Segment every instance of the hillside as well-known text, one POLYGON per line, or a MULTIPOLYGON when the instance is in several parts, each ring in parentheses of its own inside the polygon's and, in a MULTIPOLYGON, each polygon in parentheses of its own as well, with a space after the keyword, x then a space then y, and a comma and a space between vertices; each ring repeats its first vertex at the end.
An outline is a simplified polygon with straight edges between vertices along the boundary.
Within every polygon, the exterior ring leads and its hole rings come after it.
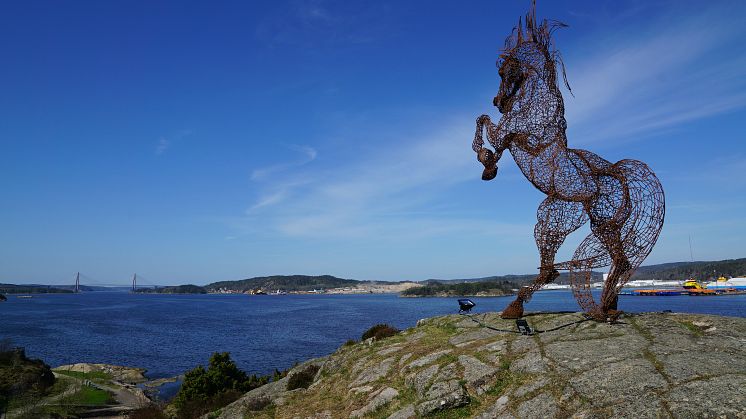
MULTIPOLYGON (((716 278, 721 275, 730 276, 746 276, 746 258, 713 261, 676 262, 653 265, 641 266, 632 277, 632 280, 677 280, 681 281, 692 278, 702 281, 716 278)), ((511 282, 522 285, 531 282, 536 276, 532 274, 524 274, 520 275, 512 274, 511 275, 493 276, 480 278, 462 279, 429 279, 420 283, 427 284, 442 284, 488 282, 511 282)), ((562 271, 560 276, 554 283, 561 284, 569 284, 569 274, 562 271)), ((602 272, 593 272, 592 281, 602 281, 602 272)))
POLYGON ((47 285, 27 284, 22 285, 10 284, 0 284, 0 293, 7 294, 21 294, 44 293, 71 293, 74 291, 65 289, 53 287, 47 285))
POLYGON ((147 293, 170 294, 206 294, 207 290, 203 287, 189 284, 185 285, 171 286, 162 286, 154 288, 139 288, 134 292, 141 293, 147 293))
POLYGON ((310 291, 316 289, 325 289, 360 285, 361 281, 339 278, 329 275, 316 276, 298 275, 278 275, 274 276, 258 277, 234 281, 223 281, 211 283, 205 286, 208 292, 216 292, 222 289, 241 292, 260 289, 265 290, 304 291, 310 291))
POLYGON ((517 334, 515 322, 501 319, 497 313, 481 313, 473 318, 451 315, 421 320, 416 327, 387 338, 344 345, 330 356, 313 360, 292 369, 287 377, 250 391, 237 401, 208 416, 224 419, 245 417, 262 418, 347 418, 368 417, 398 419, 421 417, 450 418, 640 417, 742 417, 746 410, 743 390, 746 386, 746 323, 746 319, 692 314, 654 313, 624 316, 618 325, 586 321, 580 313, 535 314, 525 317, 530 326, 543 332, 529 336, 517 334), (291 380, 313 363, 321 368, 303 388, 292 390, 291 380))
POLYGON ((632 279, 680 280, 685 280, 689 278, 694 278, 701 281, 716 279, 719 275, 730 276, 746 276, 746 258, 715 261, 706 261, 684 262, 669 263, 657 265, 643 266, 638 269, 632 279))
POLYGON ((26 356, 24 348, 13 348, 8 340, 1 340, 0 345, 0 413, 4 413, 12 399, 19 399, 32 398, 38 394, 42 393, 54 384, 55 379, 49 366, 39 359, 30 359, 26 356))
POLYGON ((480 281, 478 282, 446 283, 430 283, 420 287, 412 287, 401 292, 401 296, 406 297, 443 297, 466 296, 495 296, 508 295, 513 293, 513 289, 519 288, 522 284, 509 281, 480 281))

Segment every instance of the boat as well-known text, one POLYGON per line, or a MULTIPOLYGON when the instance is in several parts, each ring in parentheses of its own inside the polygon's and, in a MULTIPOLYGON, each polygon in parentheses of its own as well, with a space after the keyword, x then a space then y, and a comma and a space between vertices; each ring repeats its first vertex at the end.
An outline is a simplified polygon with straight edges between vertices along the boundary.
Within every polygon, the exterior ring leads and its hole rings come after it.
POLYGON ((683 287, 685 291, 683 293, 684 295, 697 296, 709 296, 716 295, 716 292, 713 290, 709 290, 702 286, 698 281, 693 278, 690 278, 684 282, 683 287))
POLYGON ((704 289, 700 283, 691 277, 690 279, 686 280, 683 285, 683 288, 689 290, 699 290, 704 289))
POLYGON ((719 291, 733 290, 738 291, 746 291, 746 277, 726 278, 722 276, 715 281, 711 281, 705 284, 705 288, 712 290, 719 291))
POLYGON ((670 296, 681 295, 685 292, 680 289, 637 289, 632 291, 632 295, 647 296, 670 296))
POLYGON ((7 297, 6 297, 2 294, 0 294, 0 302, 7 301, 7 297))

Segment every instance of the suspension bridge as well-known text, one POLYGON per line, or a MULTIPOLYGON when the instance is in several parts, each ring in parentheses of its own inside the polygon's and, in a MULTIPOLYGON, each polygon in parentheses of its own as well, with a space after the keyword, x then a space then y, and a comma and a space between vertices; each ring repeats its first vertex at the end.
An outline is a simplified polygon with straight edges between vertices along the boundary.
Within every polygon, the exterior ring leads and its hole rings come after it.
POLYGON ((159 286, 152 283, 141 275, 133 274, 131 280, 127 282, 112 282, 110 283, 98 281, 90 277, 79 272, 76 272, 74 279, 74 284, 70 286, 68 285, 49 285, 54 287, 69 288, 77 293, 83 291, 85 287, 108 288, 118 288, 129 287, 131 292, 135 292, 139 289, 146 288, 156 288, 159 286), (82 278, 83 283, 80 282, 82 278))

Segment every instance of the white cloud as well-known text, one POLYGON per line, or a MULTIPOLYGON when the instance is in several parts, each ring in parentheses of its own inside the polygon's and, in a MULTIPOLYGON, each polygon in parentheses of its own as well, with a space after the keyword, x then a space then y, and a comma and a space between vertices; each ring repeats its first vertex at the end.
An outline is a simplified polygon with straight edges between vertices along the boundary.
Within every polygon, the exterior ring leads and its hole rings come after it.
MULTIPOLYGON (((478 181, 481 169, 470 146, 474 130, 472 117, 464 117, 444 126, 423 131, 421 136, 412 138, 403 133, 400 141, 391 141, 395 146, 356 155, 333 167, 323 169, 293 170, 296 181, 292 183, 283 177, 276 181, 267 181, 268 192, 249 208, 245 222, 287 236, 313 238, 345 238, 377 236, 414 238, 453 233, 464 234, 511 234, 517 226, 497 223, 492 220, 488 223, 428 209, 428 204, 436 203, 443 204, 446 189, 455 184, 466 181, 478 181)), ((360 142, 355 137, 349 141, 360 142)))
POLYGON ((671 25, 653 21, 649 30, 635 29, 628 34, 617 34, 616 38, 592 41, 597 48, 596 54, 581 58, 567 56, 565 62, 575 98, 565 94, 570 143, 585 144, 610 139, 620 139, 655 134, 691 121, 726 112, 746 106, 746 81, 743 77, 743 68, 746 63, 746 55, 739 44, 744 35, 743 26, 732 20, 724 10, 709 10, 692 17, 674 19, 675 23, 671 25))
POLYGON ((157 155, 163 154, 170 146, 170 142, 167 138, 163 137, 160 137, 157 144, 155 151, 157 155))
POLYGON ((284 147, 299 153, 304 157, 301 160, 273 165, 255 169, 251 173, 250 179, 254 181, 261 181, 276 173, 285 171, 291 168, 301 166, 311 162, 317 158, 318 154, 314 148, 307 146, 287 145, 284 147))
POLYGON ((255 30, 256 37, 268 46, 301 47, 304 53, 312 52, 318 48, 347 46, 371 43, 383 37, 388 37, 397 30, 393 25, 386 5, 375 2, 357 2, 310 0, 292 1, 287 4, 282 4, 274 11, 267 14, 261 18, 255 30))
POLYGON ((177 132, 173 135, 169 137, 163 136, 160 137, 156 145, 155 152, 156 155, 161 155, 165 153, 173 144, 192 134, 192 131, 188 129, 184 129, 177 132))
MULTIPOLYGON (((476 113, 469 112, 435 123, 421 119, 419 135, 403 132, 387 133, 380 129, 375 133, 385 147, 369 147, 372 133, 352 134, 339 143, 360 145, 352 159, 334 158, 335 166, 296 167, 296 163, 285 163, 255 170, 251 177, 263 186, 257 200, 248 210, 245 218, 234 222, 244 231, 266 231, 270 235, 315 239, 323 238, 342 239, 374 237, 389 240, 480 236, 492 242, 493 236, 524 238, 532 226, 497 222, 483 214, 448 213, 432 207, 447 205, 453 194, 452 186, 479 178, 481 170, 470 147, 476 113), (293 182, 284 175, 291 168, 293 182)), ((678 127, 688 122, 742 107, 746 104, 741 67, 746 57, 739 49, 720 62, 709 58, 716 50, 739 38, 732 36, 741 28, 733 25, 711 26, 712 14, 680 21, 674 26, 659 25, 651 21, 651 32, 644 37, 618 35, 616 42, 598 42, 602 46, 594 56, 574 61, 567 55, 568 73, 576 98, 566 96, 570 145, 602 141, 614 137, 617 145, 623 137, 647 135, 678 127)), ((500 180, 521 175, 511 164, 501 164, 500 180)), ((305 160, 315 160, 315 150, 306 154, 305 160)), ((533 214, 534 207, 525 210, 533 214)))

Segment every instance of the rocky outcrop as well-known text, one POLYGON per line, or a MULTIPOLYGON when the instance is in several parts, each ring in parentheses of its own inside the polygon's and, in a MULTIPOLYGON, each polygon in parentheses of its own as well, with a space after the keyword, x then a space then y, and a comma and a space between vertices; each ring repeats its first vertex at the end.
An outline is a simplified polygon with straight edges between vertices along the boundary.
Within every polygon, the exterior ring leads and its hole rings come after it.
POLYGON ((142 383, 148 380, 147 379, 144 374, 146 370, 141 368, 136 368, 106 364, 84 363, 75 363, 77 364, 63 365, 53 369, 56 371, 67 371, 87 373, 96 372, 101 372, 107 375, 112 380, 130 384, 142 383))
POLYGON ((528 336, 489 329, 515 330, 515 322, 501 319, 495 312, 475 316, 481 324, 465 316, 453 315, 421 320, 416 327, 384 340, 345 346, 327 358, 310 361, 322 366, 309 389, 286 391, 284 379, 252 391, 214 415, 222 418, 253 417, 321 418, 374 417, 400 419, 440 414, 446 417, 513 418, 573 417, 578 418, 613 417, 746 417, 746 319, 699 315, 667 313, 627 315, 614 325, 583 320, 582 315, 570 313, 529 315, 525 317, 534 329, 547 330, 566 325, 559 329, 528 336))

